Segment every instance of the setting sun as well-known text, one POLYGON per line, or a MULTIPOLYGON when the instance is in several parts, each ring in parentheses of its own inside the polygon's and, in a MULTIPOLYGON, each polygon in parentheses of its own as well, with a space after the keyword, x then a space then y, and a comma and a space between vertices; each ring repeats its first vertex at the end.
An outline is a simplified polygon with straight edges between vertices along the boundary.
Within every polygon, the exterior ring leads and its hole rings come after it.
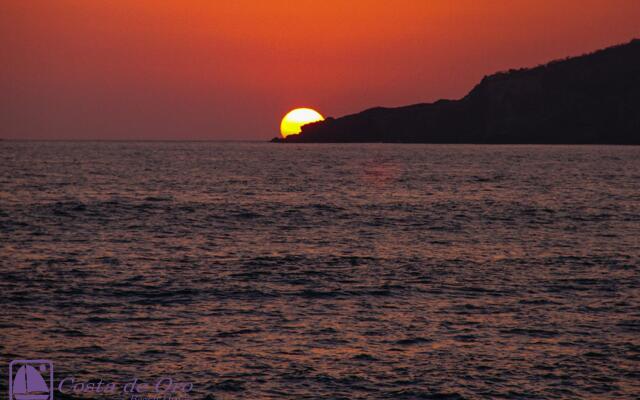
POLYGON ((302 126, 310 123, 324 120, 324 118, 321 114, 314 110, 309 108, 297 108, 286 114, 282 120, 281 125, 281 134, 283 138, 293 134, 297 134, 301 132, 301 128, 302 126))

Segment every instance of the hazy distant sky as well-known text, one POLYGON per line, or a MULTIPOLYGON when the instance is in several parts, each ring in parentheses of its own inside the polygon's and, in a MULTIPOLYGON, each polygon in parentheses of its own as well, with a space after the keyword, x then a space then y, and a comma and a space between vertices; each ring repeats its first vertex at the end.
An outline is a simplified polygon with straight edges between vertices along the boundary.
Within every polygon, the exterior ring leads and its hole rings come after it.
POLYGON ((462 96, 486 74, 515 67, 531 66, 556 58, 584 53, 640 36, 640 0, 516 0, 316 1, 294 0, 288 1, 86 0, 0 0, 0 138, 195 139, 266 139, 278 135, 280 118, 290 109, 300 106, 313 107, 326 116, 339 116, 377 105, 394 106, 462 96))

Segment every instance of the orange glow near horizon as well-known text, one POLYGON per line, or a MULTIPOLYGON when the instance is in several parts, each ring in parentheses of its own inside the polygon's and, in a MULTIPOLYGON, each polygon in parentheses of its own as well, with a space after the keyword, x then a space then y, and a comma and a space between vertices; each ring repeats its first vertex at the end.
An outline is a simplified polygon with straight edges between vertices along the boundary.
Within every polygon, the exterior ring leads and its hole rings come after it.
POLYGON ((5 0, 0 15, 0 86, 4 95, 0 99, 0 138, 164 139, 266 139, 276 136, 281 111, 293 104, 313 104, 334 118, 376 106, 395 106, 464 96, 483 76, 501 70, 531 66, 566 56, 577 55, 640 37, 640 0, 456 0, 409 0, 297 1, 294 8, 290 1, 238 0, 234 1, 176 0, 158 1, 5 0))

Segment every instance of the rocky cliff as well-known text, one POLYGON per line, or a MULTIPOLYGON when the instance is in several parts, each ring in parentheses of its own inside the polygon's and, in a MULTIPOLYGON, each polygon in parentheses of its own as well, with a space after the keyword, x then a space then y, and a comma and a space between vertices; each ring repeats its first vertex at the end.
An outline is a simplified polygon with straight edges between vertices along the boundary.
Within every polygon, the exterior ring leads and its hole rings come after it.
POLYGON ((513 143, 640 144, 640 39, 582 56, 555 61, 533 68, 502 72, 486 77, 463 98, 458 100, 441 100, 434 103, 419 104, 395 108, 374 108, 355 114, 306 125, 300 134, 273 140, 281 142, 402 142, 433 143, 513 143))

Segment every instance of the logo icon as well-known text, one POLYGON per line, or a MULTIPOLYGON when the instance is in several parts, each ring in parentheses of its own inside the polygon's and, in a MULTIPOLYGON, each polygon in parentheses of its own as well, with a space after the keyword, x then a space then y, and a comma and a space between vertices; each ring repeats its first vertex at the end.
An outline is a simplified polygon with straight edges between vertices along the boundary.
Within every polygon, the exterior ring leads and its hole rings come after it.
POLYGON ((53 363, 48 360, 14 360, 10 363, 9 370, 9 400, 53 400, 53 363))

